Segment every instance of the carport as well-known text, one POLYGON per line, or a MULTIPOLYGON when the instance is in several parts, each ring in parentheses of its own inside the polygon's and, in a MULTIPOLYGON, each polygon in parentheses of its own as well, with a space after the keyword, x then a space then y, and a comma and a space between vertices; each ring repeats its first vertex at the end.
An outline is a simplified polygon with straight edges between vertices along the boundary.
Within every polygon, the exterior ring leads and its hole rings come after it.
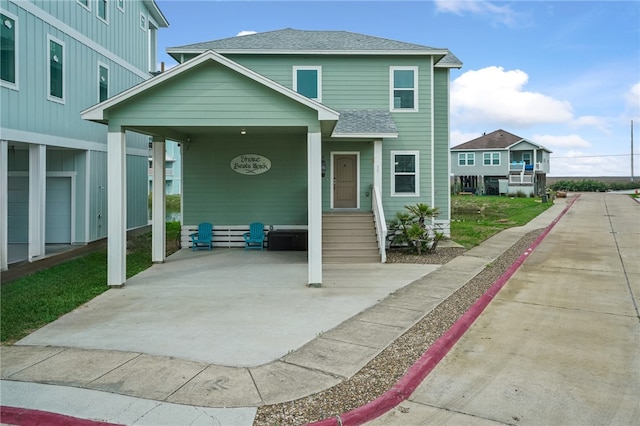
MULTIPOLYGON (((125 155, 128 147, 125 132, 132 131, 149 135, 152 142, 153 184, 152 211, 152 261, 161 264, 165 259, 165 173, 164 164, 166 139, 180 141, 183 151, 183 220, 206 221, 207 212, 214 210, 217 217, 233 217, 247 224, 252 216, 251 206, 260 206, 260 215, 278 215, 290 210, 304 212, 308 236, 308 285, 322 285, 322 137, 331 135, 339 116, 337 112, 212 51, 208 51, 196 57, 82 112, 82 118, 108 125, 108 286, 123 286, 126 280, 126 190, 127 168, 125 155), (295 174, 287 178, 292 181, 301 181, 298 192, 287 198, 279 195, 278 188, 272 181, 268 187, 259 180, 237 182, 226 178, 230 172, 218 154, 235 146, 259 148, 282 160, 280 164, 286 164, 290 155, 297 155, 304 160, 293 169, 299 176, 304 175, 307 179, 296 179, 295 174), (306 200, 300 202, 299 192, 306 188, 306 200), (238 138, 252 136, 251 143, 238 138)), ((270 179, 285 183, 287 170, 282 166, 270 179)))

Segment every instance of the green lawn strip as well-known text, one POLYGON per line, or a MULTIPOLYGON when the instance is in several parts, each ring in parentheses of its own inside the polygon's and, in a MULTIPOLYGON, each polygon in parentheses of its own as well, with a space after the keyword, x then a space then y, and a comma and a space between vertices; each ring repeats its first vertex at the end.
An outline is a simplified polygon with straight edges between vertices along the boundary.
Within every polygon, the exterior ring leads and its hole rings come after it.
MULTIPOLYGON (((100 250, 5 284, 0 288, 0 341, 4 344, 9 344, 22 338, 37 329, 53 321, 109 289, 107 285, 107 250, 100 250)), ((151 233, 146 233, 130 239, 127 255, 127 279, 151 266, 151 233)), ((175 234, 180 224, 169 223, 166 228, 175 234)))
POLYGON ((552 202, 542 203, 539 198, 486 196, 452 196, 452 206, 451 239, 469 249, 478 245, 483 241, 507 228, 524 225, 544 211, 552 206, 552 202))

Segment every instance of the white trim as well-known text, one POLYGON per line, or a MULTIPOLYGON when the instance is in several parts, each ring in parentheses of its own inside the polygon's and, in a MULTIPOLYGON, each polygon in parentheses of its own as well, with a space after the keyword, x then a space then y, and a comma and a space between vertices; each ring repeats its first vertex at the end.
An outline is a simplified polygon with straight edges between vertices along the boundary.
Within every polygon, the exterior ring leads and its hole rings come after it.
MULTIPOLYGON (((430 121, 431 143, 431 157, 430 172, 431 184, 430 182, 431 190, 431 200, 429 204, 433 207, 436 207, 435 192, 436 181, 435 180, 435 111, 434 80, 435 76, 434 69, 433 57, 431 57, 430 72, 430 121)), ((433 225, 434 218, 432 216, 431 223, 433 225)))
POLYGON ((390 152, 390 197, 416 197, 420 196, 420 150, 394 150, 390 152), (397 193, 395 189, 395 178, 396 174, 395 169, 395 155, 415 155, 415 193, 397 193))
POLYGON ((501 166, 501 152, 497 151, 484 151, 486 152, 482 152, 482 166, 485 167, 487 166, 492 167, 496 167, 501 166), (494 164, 493 162, 493 158, 494 154, 498 154, 498 164, 494 164), (485 164, 485 158, 484 158, 488 153, 490 156, 489 160, 490 162, 489 164, 485 164))
POLYGON ((107 166, 109 171, 107 175, 107 216, 108 220, 107 235, 107 282, 108 286, 122 286, 126 281, 126 243, 127 193, 126 160, 125 153, 126 143, 124 131, 120 128, 118 132, 110 128, 108 134, 107 166))
POLYGON ((165 259, 166 235, 166 227, 165 223, 166 213, 166 190, 165 186, 166 170, 165 160, 166 154, 166 141, 160 137, 154 137, 152 144, 152 242, 152 263, 162 263, 165 259))
POLYGON ((322 140, 320 132, 309 132, 307 135, 307 183, 308 187, 307 192, 308 204, 307 208, 308 236, 308 284, 312 286, 320 286, 322 283, 322 257, 323 253, 322 246, 322 182, 321 171, 322 149, 322 140))
POLYGON ((451 185, 451 180, 452 168, 450 150, 450 119, 451 115, 450 86, 450 68, 447 72, 447 92, 448 96, 447 103, 447 147, 449 148, 449 152, 447 164, 447 180, 448 184, 447 197, 448 214, 447 218, 442 222, 446 222, 448 226, 445 228, 444 232, 446 237, 449 238, 451 237, 450 232, 450 225, 452 214, 452 208, 451 199, 452 193, 450 185, 451 185))
POLYGON ((96 0, 96 16, 99 20, 108 25, 109 25, 109 0, 96 0), (99 16, 100 6, 100 2, 104 2, 104 17, 99 16))
POLYGON ((45 61, 47 72, 47 80, 46 84, 47 88, 47 100, 62 104, 65 104, 66 82, 66 67, 67 55, 65 43, 49 34, 47 34, 46 51, 46 61, 45 61), (50 62, 51 42, 55 43, 61 46, 62 52, 62 97, 60 98, 51 95, 51 64, 50 62))
POLYGON ((125 0, 116 0, 116 5, 117 9, 121 11, 123 14, 125 11, 125 0))
MULTIPOLYGON (((48 146, 52 146, 83 150, 103 152, 107 152, 107 145, 103 143, 88 141, 77 139, 68 139, 63 137, 24 131, 12 129, 2 128, 2 138, 13 141, 35 144, 40 144, 48 146)), ((148 157, 148 149, 134 148, 128 147, 126 151, 127 155, 140 156, 148 157)))
MULTIPOLYGON (((8 197, 4 196, 0 198, 0 272, 8 269, 8 197)), ((0 194, 8 194, 8 140, 0 140, 0 194)))
POLYGON ((46 207, 46 146, 42 145, 29 145, 29 179, 28 188, 29 192, 28 237, 28 260, 31 261, 34 259, 45 255, 45 229, 46 207))
MULTIPOLYGON (((19 30, 18 32, 19 25, 17 16, 9 12, 4 9, 0 8, 0 12, 14 21, 14 30, 15 44, 14 49, 15 81, 14 83, 8 82, 0 79, 0 86, 8 88, 14 90, 19 90, 19 49, 19 30)), ((0 24, 4 25, 4 23, 0 23, 0 24)))
POLYGON ((322 66, 293 66, 293 90, 298 92, 297 85, 297 71, 317 71, 317 75, 316 88, 318 95, 316 98, 310 98, 318 102, 322 102, 322 66))
POLYGON ((330 154, 331 181, 330 190, 330 209, 347 210, 353 210, 360 209, 360 189, 361 191, 360 185, 361 181, 360 170, 360 151, 331 151, 330 154), (333 184, 335 177, 335 155, 356 155, 356 207, 350 208, 336 208, 334 205, 334 184, 333 184))
POLYGON ((91 0, 87 0, 87 4, 86 5, 81 1, 83 0, 77 0, 77 3, 86 10, 90 12, 91 10, 91 0))
POLYGON ((337 133, 333 132, 331 136, 333 138, 359 138, 376 139, 381 138, 390 139, 394 139, 398 138, 398 133, 337 133))
POLYGON ((476 163, 475 158, 475 152, 458 152, 458 156, 457 165, 459 167, 475 167, 476 163), (464 155, 465 157, 465 164, 460 164, 460 156, 461 156, 464 155), (473 164, 468 164, 468 160, 470 156, 473 158, 473 164))
POLYGON ((83 207, 85 212, 85 230, 83 242, 87 244, 90 240, 91 212, 91 189, 92 185, 91 178, 91 156, 90 151, 86 150, 84 151, 85 159, 85 202, 83 207))
POLYGON ((149 73, 139 69, 89 38, 75 29, 31 3, 26 1, 10 0, 14 4, 60 31, 101 55, 107 58, 131 72, 144 79, 148 79, 150 77, 149 73))
MULTIPOLYGON (((314 50, 260 49, 216 49, 216 52, 226 55, 231 54, 245 54, 249 55, 253 54, 282 55, 339 55, 358 56, 362 55, 367 56, 438 56, 445 55, 449 53, 447 49, 429 50, 314 50)), ((176 48, 171 49, 167 49, 167 53, 172 56, 175 54, 179 55, 192 54, 198 55, 209 49, 176 48)))
POLYGON ((126 90, 104 102, 88 108, 81 112, 82 119, 100 122, 106 122, 105 113, 106 109, 110 108, 132 97, 145 91, 197 66, 206 61, 211 60, 218 63, 255 81, 304 105, 317 111, 318 115, 318 120, 338 120, 339 116, 338 112, 322 104, 297 93, 293 90, 288 88, 213 51, 208 51, 199 56, 170 69, 152 79, 147 80, 127 90, 126 90))
MULTIPOLYGON (((391 112, 419 112, 419 106, 418 101, 419 95, 418 89, 419 87, 419 68, 416 66, 389 66, 389 107, 391 112), (394 101, 394 71, 414 71, 414 85, 413 89, 414 97, 414 103, 413 108, 396 108, 394 101)), ((397 90, 410 90, 407 88, 400 88, 397 90)))
POLYGON ((107 73, 107 97, 105 100, 109 98, 110 92, 110 86, 109 82, 110 78, 110 69, 108 65, 98 60, 97 65, 97 102, 100 102, 100 78, 101 80, 100 69, 101 67, 106 69, 107 73))

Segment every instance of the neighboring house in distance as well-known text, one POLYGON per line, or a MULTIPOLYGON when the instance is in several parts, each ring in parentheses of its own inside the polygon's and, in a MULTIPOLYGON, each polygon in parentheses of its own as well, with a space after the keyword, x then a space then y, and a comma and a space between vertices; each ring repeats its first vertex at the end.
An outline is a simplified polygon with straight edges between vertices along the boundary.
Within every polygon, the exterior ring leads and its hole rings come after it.
MULTIPOLYGON (((1 35, 0 82, 0 269, 7 269, 10 262, 21 260, 36 260, 46 255, 49 244, 84 244, 107 236, 107 194, 110 190, 107 167, 107 127, 81 119, 81 111, 149 78, 156 71, 157 29, 169 26, 154 0, 83 0, 61 1, 39 0, 0 0, 1 35)), ((144 226, 148 224, 147 189, 148 136, 127 131, 125 152, 127 181, 125 188, 127 204, 123 225, 128 229, 144 226)))
POLYGON ((550 171, 550 155, 552 151, 534 142, 500 129, 451 148, 451 161, 454 184, 458 192, 470 192, 480 195, 499 195, 514 194, 521 192, 527 195, 541 195, 546 189, 546 176, 550 171))
MULTIPOLYGON (((310 31, 284 29, 166 49, 181 64, 129 90, 83 112, 83 118, 109 125, 109 137, 120 141, 124 127, 153 136, 154 180, 152 217, 163 218, 164 192, 155 189, 163 180, 166 139, 180 141, 182 152, 182 210, 183 248, 189 244, 188 234, 202 221, 214 224, 214 247, 243 246, 240 228, 247 230, 252 221, 264 222, 268 241, 280 231, 308 251, 309 285, 322 284, 322 262, 385 262, 386 221, 406 206, 422 202, 440 209, 436 222, 448 235, 450 218, 449 161, 449 85, 451 68, 461 68, 461 62, 448 50, 341 31, 310 31), (291 231, 301 232, 300 240, 291 231), (353 222, 363 218, 362 226, 353 222)), ((126 281, 123 248, 118 244, 110 255, 109 285, 121 285, 126 281)), ((152 261, 164 261, 164 222, 152 221, 152 261)), ((122 212, 121 200, 109 198, 109 208, 122 212)), ((123 230, 109 227, 109 237, 121 238, 123 230)), ((114 159, 119 157, 122 148, 114 143, 114 159)))
MULTIPOLYGON (((179 143, 172 141, 166 141, 165 166, 165 193, 168 195, 176 195, 181 193, 181 156, 179 143)), ((152 141, 149 144, 149 155, 148 160, 149 164, 148 177, 148 190, 150 194, 152 192, 153 182, 152 153, 152 141)))

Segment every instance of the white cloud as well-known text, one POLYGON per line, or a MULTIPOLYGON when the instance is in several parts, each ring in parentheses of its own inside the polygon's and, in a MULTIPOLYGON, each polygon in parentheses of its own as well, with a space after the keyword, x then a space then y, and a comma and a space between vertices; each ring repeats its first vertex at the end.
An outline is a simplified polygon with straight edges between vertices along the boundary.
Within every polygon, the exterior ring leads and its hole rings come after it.
POLYGON ((459 15, 463 15, 467 13, 491 17, 493 23, 498 22, 510 26, 516 26, 519 16, 509 5, 499 6, 491 2, 483 0, 460 1, 446 0, 435 0, 436 11, 444 13, 453 13, 459 15))
POLYGON ((482 136, 482 132, 471 133, 469 132, 465 133, 461 131, 457 130, 452 130, 450 134, 450 146, 455 146, 464 143, 482 136))
POLYGON ((552 150, 554 149, 570 149, 591 148, 591 144, 578 135, 573 134, 571 135, 560 136, 550 135, 535 135, 532 140, 552 150))
POLYGON ((528 80, 528 76, 524 71, 518 70, 505 71, 502 67, 491 66, 486 68, 466 72, 454 80, 451 87, 451 102, 453 119, 457 122, 480 123, 502 128, 530 126, 538 124, 561 123, 569 122, 573 117, 572 108, 569 102, 555 99, 550 96, 535 92, 530 92, 523 90, 528 80))
POLYGON ((255 34, 258 32, 254 31, 248 30, 242 30, 244 31, 240 31, 236 36, 242 36, 255 34))

